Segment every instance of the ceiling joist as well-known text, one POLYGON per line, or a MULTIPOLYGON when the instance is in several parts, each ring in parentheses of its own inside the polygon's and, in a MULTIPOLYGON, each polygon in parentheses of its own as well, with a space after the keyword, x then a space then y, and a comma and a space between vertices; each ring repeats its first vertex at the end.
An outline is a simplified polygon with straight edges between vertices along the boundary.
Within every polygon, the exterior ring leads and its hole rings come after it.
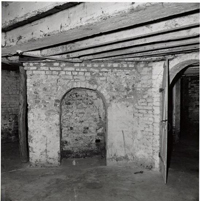
POLYGON ((129 54, 143 52, 151 51, 155 50, 164 49, 168 49, 170 48, 183 46, 190 45, 199 44, 199 37, 198 37, 190 39, 168 42, 162 42, 154 44, 154 43, 146 45, 135 47, 134 47, 123 49, 113 51, 105 52, 97 54, 80 57, 81 60, 90 60, 100 58, 104 58, 114 56, 124 55, 129 54))
MULTIPOLYGON (((123 29, 131 28, 140 26, 144 26, 147 24, 154 23, 174 18, 179 16, 180 17, 184 15, 197 13, 199 10, 199 3, 190 3, 186 4, 182 3, 156 3, 145 4, 145 3, 141 6, 137 6, 128 12, 124 13, 123 12, 118 15, 114 16, 110 16, 105 19, 103 18, 98 18, 98 21, 88 21, 86 20, 82 26, 77 26, 76 22, 70 29, 68 26, 63 27, 63 31, 60 30, 60 26, 56 26, 59 30, 53 30, 53 26, 51 32, 45 29, 47 25, 45 20, 38 20, 38 23, 32 24, 28 24, 13 30, 7 32, 6 37, 8 42, 11 42, 10 45, 18 43, 17 45, 2 48, 2 55, 6 56, 10 54, 14 54, 17 50, 28 51, 45 48, 63 43, 65 43, 86 38, 118 31, 120 31, 123 29), (34 31, 35 38, 30 34, 34 31), (22 38, 21 34, 24 33, 22 38)), ((53 23, 49 20, 48 26, 51 26, 53 23)), ((56 13, 55 18, 59 16, 56 13)), ((59 13, 65 12, 64 10, 59 13)), ((54 23, 56 20, 54 18, 54 23)), ((170 24, 167 26, 171 26, 170 24)))
POLYGON ((50 8, 50 9, 45 8, 41 9, 36 12, 37 11, 33 11, 30 15, 29 13, 19 19, 18 18, 10 22, 5 22, 2 27, 2 32, 7 32, 11 30, 25 25, 33 22, 40 19, 48 16, 59 12, 63 10, 68 9, 81 3, 77 2, 68 2, 66 3, 60 3, 60 5, 56 5, 55 3, 55 6, 50 8))
POLYGON ((71 43, 66 44, 64 45, 60 45, 55 47, 47 48, 41 50, 41 55, 45 56, 49 56, 53 55, 62 54, 66 53, 94 47, 99 46, 111 44, 124 41, 140 38, 145 37, 162 34, 181 30, 188 29, 199 26, 199 23, 197 23, 199 19, 199 13, 196 13, 191 15, 178 18, 171 19, 156 23, 152 23, 147 25, 137 27, 112 33, 106 34, 99 36, 93 37, 83 40, 71 43))
POLYGON ((180 31, 163 34, 158 35, 154 36, 147 37, 124 42, 113 44, 105 46, 94 48, 89 49, 76 52, 67 54, 69 58, 72 57, 80 57, 84 55, 94 54, 104 52, 113 50, 118 49, 118 50, 121 49, 132 47, 134 46, 145 45, 152 43, 172 41, 179 40, 181 40, 199 36, 199 27, 196 27, 198 28, 184 30, 180 31))
POLYGON ((141 57, 150 57, 148 58, 155 56, 157 57, 163 55, 167 55, 183 53, 191 51, 198 51, 200 47, 198 46, 200 45, 187 45, 189 46, 178 47, 167 49, 157 50, 146 52, 124 55, 117 56, 113 57, 110 57, 102 59, 95 59, 92 61, 106 60, 110 60, 125 59, 129 59, 141 57))

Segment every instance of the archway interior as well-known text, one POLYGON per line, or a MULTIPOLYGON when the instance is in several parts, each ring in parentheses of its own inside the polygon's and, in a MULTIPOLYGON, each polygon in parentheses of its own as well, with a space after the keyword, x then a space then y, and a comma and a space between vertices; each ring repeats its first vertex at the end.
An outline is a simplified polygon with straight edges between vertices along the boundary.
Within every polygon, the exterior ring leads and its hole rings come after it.
POLYGON ((198 173, 199 167, 199 105, 199 65, 191 65, 181 71, 180 71, 174 79, 170 87, 169 106, 169 117, 171 117, 171 129, 169 133, 169 145, 168 143, 169 156, 168 160, 169 168, 170 173, 170 169, 188 172, 194 175, 198 173))
POLYGON ((61 154, 62 158, 69 158, 78 159, 85 158, 95 158, 97 157, 105 161, 106 153, 106 144, 105 140, 106 130, 106 112, 104 104, 102 99, 96 91, 88 89, 82 88, 76 88, 71 90, 66 94, 62 100, 61 107, 61 154))

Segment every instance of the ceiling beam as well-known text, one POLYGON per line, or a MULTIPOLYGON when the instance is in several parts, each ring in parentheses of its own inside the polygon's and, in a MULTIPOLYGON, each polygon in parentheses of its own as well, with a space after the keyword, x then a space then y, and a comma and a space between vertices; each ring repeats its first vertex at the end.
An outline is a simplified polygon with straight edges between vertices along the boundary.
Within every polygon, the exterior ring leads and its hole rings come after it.
POLYGON ((197 28, 190 29, 174 32, 157 35, 134 40, 128 41, 123 42, 109 45, 100 47, 94 48, 89 49, 71 53, 68 54, 68 57, 79 57, 85 55, 94 54, 102 52, 125 48, 130 47, 148 44, 149 43, 155 43, 159 42, 172 41, 190 38, 199 36, 199 27, 195 27, 197 28))
MULTIPOLYGON (((54 2, 49 5, 43 8, 38 9, 31 12, 26 13, 24 16, 20 16, 20 13, 21 12, 17 13, 19 16, 18 16, 11 20, 7 21, 4 22, 2 28, 2 32, 7 32, 18 27, 28 24, 40 19, 56 13, 69 8, 77 5, 81 3, 77 2, 68 2, 66 3, 54 2)), ((23 9, 23 3, 20 4, 22 7, 21 6, 22 11, 25 10, 26 10, 26 6, 31 6, 34 8, 36 3, 38 4, 38 2, 29 2, 29 5, 28 4, 24 5, 24 7, 23 9)), ((11 7, 11 6, 15 6, 12 9, 15 10, 16 5, 15 1, 14 4, 15 5, 8 5, 11 7)), ((8 16, 4 16, 5 19, 8 16)), ((10 9, 12 8, 8 8, 8 9, 12 10, 10 9)), ((42 6, 44 4, 43 2, 42 6)), ((19 3, 17 4, 19 5, 19 3)), ((11 14, 13 14, 12 12, 11 14)), ((8 11, 9 13, 9 10, 8 11)))
POLYGON ((80 59, 85 60, 90 60, 100 58, 104 58, 113 56, 124 55, 133 53, 137 53, 141 52, 150 51, 167 48, 176 47, 184 46, 186 45, 199 44, 199 37, 198 37, 196 38, 195 38, 184 40, 169 42, 163 42, 155 44, 150 44, 142 46, 134 47, 118 50, 101 53, 94 55, 92 55, 80 57, 80 59))
MULTIPOLYGON (((132 26, 137 26, 143 23, 148 23, 167 18, 174 16, 185 14, 188 12, 195 12, 199 10, 199 3, 145 3, 137 4, 133 4, 132 9, 126 10, 128 12, 123 12, 123 8, 118 14, 93 16, 93 18, 89 19, 87 18, 88 14, 86 15, 83 13, 85 17, 81 23, 81 15, 78 17, 73 15, 74 19, 69 16, 69 12, 66 16, 66 11, 72 10, 73 8, 65 10, 60 12, 55 15, 50 16, 37 21, 37 23, 31 23, 8 32, 7 32, 6 36, 6 40, 7 46, 14 46, 12 47, 6 47, 2 48, 2 54, 5 55, 10 54, 14 54, 18 50, 27 51, 44 48, 46 47, 68 42, 86 37, 90 37, 96 35, 125 28, 132 26), (68 15, 73 22, 69 27, 69 18, 66 18, 68 15)), ((76 10, 78 13, 78 7, 82 5, 82 4, 76 6, 76 10)), ((94 14, 95 10, 88 10, 88 12, 93 12, 94 14)))
POLYGON ((41 50, 41 55, 49 56, 51 55, 62 54, 75 51, 93 47, 105 45, 119 42, 127 40, 136 39, 141 37, 145 37, 158 34, 162 34, 166 32, 172 32, 193 27, 194 26, 198 26, 199 24, 199 13, 195 13, 195 14, 185 16, 163 21, 162 22, 154 23, 126 30, 124 30, 108 34, 106 34, 83 40, 54 47, 48 48, 41 50))
MULTIPOLYGON (((148 58, 155 55, 168 55, 174 53, 184 52, 189 51, 196 51, 200 48, 198 44, 196 45, 187 45, 185 46, 172 48, 168 49, 156 50, 148 52, 135 53, 126 55, 123 55, 111 57, 101 59, 97 59, 91 60, 89 61, 109 60, 114 59, 126 59, 138 57, 148 57, 148 58)), ((34 57, 35 57, 39 56, 43 58, 47 58, 51 60, 52 59, 65 60, 69 60, 73 62, 78 62, 78 63, 82 62, 82 60, 78 58, 74 58, 70 59, 68 58, 67 54, 58 55, 54 56, 50 56, 46 57, 47 56, 41 56, 39 51, 36 51, 32 52, 26 52, 22 54, 28 55, 34 57)))
POLYGON ((14 56, 14 57, 7 59, 9 58, 2 57, 1 59, 1 63, 9 65, 18 65, 19 63, 19 57, 18 56, 14 56))
POLYGON ((117 60, 130 59, 140 57, 149 57, 165 55, 165 56, 173 54, 182 53, 190 51, 198 51, 200 49, 199 45, 190 45, 186 46, 178 47, 168 49, 156 50, 148 52, 137 53, 133 54, 124 55, 112 57, 101 59, 95 59, 91 61, 108 60, 117 60))
MULTIPOLYGON (((36 21, 23 26, 24 27, 19 27, 6 33, 7 37, 7 46, 12 46, 25 44, 31 41, 35 46, 37 40, 40 40, 40 45, 48 44, 47 46, 54 44, 60 43, 68 39, 68 38, 74 40, 75 34, 78 28, 83 28, 84 26, 91 25, 103 21, 107 18, 118 15, 122 12, 127 12, 135 8, 137 8, 138 4, 133 4, 130 2, 122 3, 112 2, 108 3, 102 2, 103 3, 87 2, 83 3, 69 9, 66 9, 55 14, 36 21), (67 36, 66 35, 68 31, 72 32, 67 36)), ((90 30, 85 29, 85 33, 90 30)), ((141 3, 141 5, 145 5, 145 3, 141 3)), ((24 51, 25 49, 17 48, 20 49, 24 51)), ((77 37, 80 38, 81 34, 77 37)))
POLYGON ((172 55, 161 56, 163 55, 159 56, 149 57, 136 57, 132 58, 118 59, 113 59, 107 58, 109 59, 103 59, 93 60, 90 62, 106 62, 104 61, 109 62, 139 62, 144 61, 149 62, 156 61, 160 61, 168 59, 172 59, 176 57, 172 55))

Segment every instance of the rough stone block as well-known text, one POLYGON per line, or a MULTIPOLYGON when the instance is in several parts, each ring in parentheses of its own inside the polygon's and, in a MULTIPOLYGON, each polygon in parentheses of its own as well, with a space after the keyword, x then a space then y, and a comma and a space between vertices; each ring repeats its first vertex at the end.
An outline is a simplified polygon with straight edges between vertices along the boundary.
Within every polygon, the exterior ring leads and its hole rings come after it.
POLYGON ((52 71, 48 71, 50 70, 46 71, 45 70, 45 74, 49 75, 52 74, 52 71))
POLYGON ((92 74, 89 72, 85 72, 85 76, 90 76, 92 74))
POLYGON ((45 71, 50 69, 48 68, 50 67, 41 67, 37 70, 45 70, 45 71))
POLYGON ((50 67, 50 70, 57 71, 59 71, 63 69, 60 67, 50 67))
POLYGON ((54 65, 52 66, 59 66, 61 64, 57 62, 52 64, 54 65))
POLYGON ((39 68, 37 67, 29 67, 30 70, 37 70, 39 68))
POLYGON ((75 63, 74 65, 75 67, 79 67, 81 65, 79 63, 75 63))
POLYGON ((70 71, 74 71, 76 69, 73 67, 64 67, 63 70, 70 71))
POLYGON ((52 71, 53 76, 54 75, 58 75, 60 73, 57 71, 52 71))
POLYGON ((84 75, 86 73, 82 72, 78 72, 78 75, 84 75))
POLYGON ((33 74, 37 75, 41 75, 45 74, 45 71, 33 71, 33 74))

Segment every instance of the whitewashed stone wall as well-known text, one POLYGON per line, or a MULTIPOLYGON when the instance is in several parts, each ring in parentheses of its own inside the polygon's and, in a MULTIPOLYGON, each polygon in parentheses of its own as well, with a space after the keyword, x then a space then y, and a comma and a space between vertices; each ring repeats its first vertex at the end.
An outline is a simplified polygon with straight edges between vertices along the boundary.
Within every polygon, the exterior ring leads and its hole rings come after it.
MULTIPOLYGON (((68 90, 78 88, 91 89, 100 93, 104 98, 107 113, 106 130, 106 155, 107 165, 131 162, 135 162, 148 168, 159 169, 160 132, 161 110, 161 93, 158 91, 162 84, 163 68, 164 61, 160 62, 144 63, 143 62, 135 63, 86 63, 78 64, 56 63, 29 63, 24 64, 27 74, 28 115, 30 161, 33 165, 40 164, 58 165, 60 162, 60 102, 68 90)), ((192 53, 178 56, 169 61, 170 71, 174 68, 181 62, 187 61, 193 59, 198 60, 198 53, 192 53)))
POLYGON ((106 130, 106 155, 107 165, 122 163, 135 162, 148 168, 155 168, 154 147, 157 145, 155 139, 159 140, 159 137, 153 132, 157 129, 158 122, 154 120, 154 115, 153 105, 154 103, 152 87, 152 67, 147 63, 86 63, 80 64, 52 63, 29 63, 24 64, 27 74, 28 121, 28 132, 30 156, 30 161, 32 165, 41 164, 58 165, 60 161, 60 102, 68 90, 76 88, 92 89, 97 91, 104 97, 106 106, 107 115, 106 130))

